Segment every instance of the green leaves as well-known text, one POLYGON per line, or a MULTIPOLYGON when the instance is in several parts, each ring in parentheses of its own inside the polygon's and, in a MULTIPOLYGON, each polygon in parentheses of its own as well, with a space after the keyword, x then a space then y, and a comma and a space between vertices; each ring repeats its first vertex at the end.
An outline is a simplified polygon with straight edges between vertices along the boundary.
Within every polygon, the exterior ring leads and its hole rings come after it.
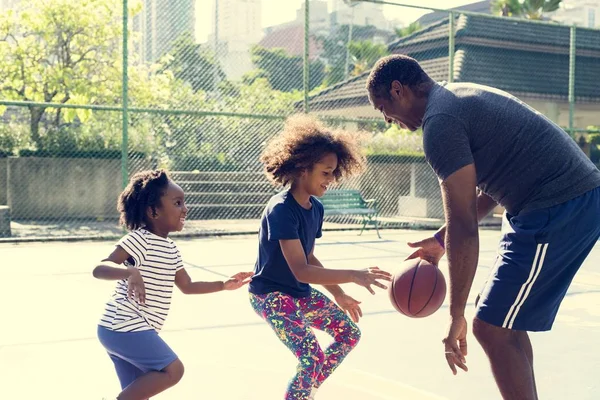
POLYGON ((353 62, 353 66, 352 75, 356 76, 368 70, 378 60, 382 57, 388 54, 387 46, 383 44, 376 44, 371 41, 365 40, 366 41, 350 42, 349 49, 353 62))
POLYGON ((524 17, 524 18, 536 20, 542 19, 544 12, 552 12, 557 10, 560 6, 562 0, 496 0, 491 3, 492 11, 496 14, 507 16, 524 17))
POLYGON ((422 27, 419 22, 416 21, 411 23, 407 26, 402 28, 396 28, 395 31, 397 35, 401 38, 412 34, 422 29, 422 27))

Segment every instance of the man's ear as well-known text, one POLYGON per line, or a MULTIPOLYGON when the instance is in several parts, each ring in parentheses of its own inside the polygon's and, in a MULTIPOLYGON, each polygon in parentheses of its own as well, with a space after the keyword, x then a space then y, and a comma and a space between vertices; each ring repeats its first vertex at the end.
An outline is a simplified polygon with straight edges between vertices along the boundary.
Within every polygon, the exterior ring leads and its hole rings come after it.
POLYGON ((393 98, 398 99, 402 97, 404 93, 404 87, 399 81, 395 80, 391 82, 390 94, 393 98))

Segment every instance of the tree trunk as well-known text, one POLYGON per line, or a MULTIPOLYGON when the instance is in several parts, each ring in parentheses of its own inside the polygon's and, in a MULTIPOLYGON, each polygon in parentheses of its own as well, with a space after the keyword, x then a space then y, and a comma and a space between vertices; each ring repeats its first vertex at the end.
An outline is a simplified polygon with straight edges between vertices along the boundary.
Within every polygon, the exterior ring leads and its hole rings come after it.
POLYGON ((31 106, 29 107, 30 115, 30 129, 31 139, 35 145, 37 150, 41 150, 41 146, 40 133, 39 131, 40 127, 40 122, 42 118, 45 111, 45 107, 31 106))

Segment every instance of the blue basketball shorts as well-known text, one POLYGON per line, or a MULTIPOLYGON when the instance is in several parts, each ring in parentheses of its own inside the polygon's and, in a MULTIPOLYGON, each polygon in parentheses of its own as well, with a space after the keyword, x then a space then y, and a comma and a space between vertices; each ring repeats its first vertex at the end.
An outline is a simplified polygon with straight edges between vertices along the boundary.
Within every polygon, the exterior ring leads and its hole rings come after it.
POLYGON ((481 293, 477 306, 476 317, 485 322, 503 328, 526 331, 547 331, 551 329, 561 303, 576 273, 588 255, 600 236, 600 188, 596 188, 567 202, 551 207, 532 211, 513 216, 507 213, 503 215, 502 235, 495 264, 481 293))
POLYGON ((141 376, 151 371, 161 371, 179 358, 177 356, 158 334, 154 329, 150 330, 138 332, 117 332, 98 325, 97 333, 99 340, 105 348, 115 367, 122 389, 124 389, 141 376))

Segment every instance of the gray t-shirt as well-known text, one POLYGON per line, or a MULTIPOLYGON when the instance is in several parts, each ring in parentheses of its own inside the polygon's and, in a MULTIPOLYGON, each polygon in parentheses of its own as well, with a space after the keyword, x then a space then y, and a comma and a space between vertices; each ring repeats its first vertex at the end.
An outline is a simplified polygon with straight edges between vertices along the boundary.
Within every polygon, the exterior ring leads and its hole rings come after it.
POLYGON ((477 175, 477 187, 505 208, 512 215, 527 211, 554 206, 574 198, 600 185, 600 172, 579 147, 560 127, 538 112, 506 92, 486 86, 466 83, 435 84, 431 92, 423 120, 423 140, 425 157, 441 181, 464 166, 474 163, 477 175))

